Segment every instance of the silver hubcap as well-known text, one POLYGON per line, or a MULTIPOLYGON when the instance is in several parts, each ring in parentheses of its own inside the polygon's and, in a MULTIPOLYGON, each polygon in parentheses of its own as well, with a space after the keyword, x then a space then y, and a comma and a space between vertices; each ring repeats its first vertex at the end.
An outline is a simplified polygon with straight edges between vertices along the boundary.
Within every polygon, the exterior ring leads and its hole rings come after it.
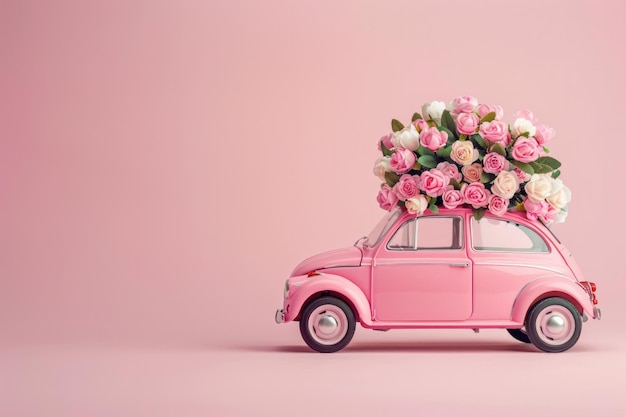
POLYGON ((571 312, 564 306, 555 305, 549 306, 543 309, 538 316, 535 324, 537 332, 542 341, 550 345, 561 345, 570 340, 574 333, 575 329, 575 320, 571 312))
POLYGON ((337 306, 331 304, 327 304, 318 307, 313 311, 309 317, 307 325, 310 334, 316 342, 325 345, 333 345, 338 343, 344 338, 347 333, 348 327, 348 321, 344 312, 337 306))

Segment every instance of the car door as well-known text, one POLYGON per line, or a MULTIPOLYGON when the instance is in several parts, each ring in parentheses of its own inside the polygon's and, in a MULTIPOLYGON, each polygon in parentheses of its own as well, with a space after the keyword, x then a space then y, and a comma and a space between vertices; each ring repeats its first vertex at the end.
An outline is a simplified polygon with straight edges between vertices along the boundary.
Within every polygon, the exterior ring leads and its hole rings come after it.
POLYGON ((465 320, 472 314, 472 271, 471 262, 466 253, 464 233, 464 220, 462 216, 451 215, 449 216, 426 216, 410 219, 401 224, 387 242, 382 242, 374 260, 372 271, 373 307, 375 321, 422 321, 465 320))

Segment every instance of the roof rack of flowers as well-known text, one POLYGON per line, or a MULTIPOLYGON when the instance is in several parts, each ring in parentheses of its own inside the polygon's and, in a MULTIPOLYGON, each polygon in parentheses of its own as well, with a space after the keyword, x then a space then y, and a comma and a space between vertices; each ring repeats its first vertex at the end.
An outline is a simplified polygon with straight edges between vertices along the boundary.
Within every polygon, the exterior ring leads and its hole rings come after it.
POLYGON ((564 221, 567 215, 567 206, 571 199, 570 191, 559 178, 561 162, 550 156, 546 145, 555 135, 554 130, 546 125, 539 125, 532 112, 525 110, 517 112, 511 125, 503 121, 503 108, 497 105, 479 104, 476 98, 469 96, 456 97, 447 107, 444 102, 439 101, 423 104, 421 113, 415 113, 407 126, 394 118, 391 123, 392 132, 380 138, 379 148, 383 155, 375 162, 374 172, 383 182, 376 198, 382 209, 390 210, 398 205, 412 214, 421 214, 428 210, 436 214, 440 208, 471 207, 475 218, 480 221, 487 210, 497 216, 509 210, 525 211, 529 219, 542 221, 547 224, 564 221))

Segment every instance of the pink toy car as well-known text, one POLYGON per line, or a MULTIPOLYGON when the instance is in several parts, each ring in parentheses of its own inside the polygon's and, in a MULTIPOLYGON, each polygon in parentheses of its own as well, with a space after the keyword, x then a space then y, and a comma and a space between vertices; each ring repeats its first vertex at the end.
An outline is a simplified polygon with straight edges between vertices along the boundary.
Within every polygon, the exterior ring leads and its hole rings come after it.
POLYGON ((277 323, 299 321, 302 338, 314 350, 325 353, 338 351, 347 346, 354 334, 357 320, 363 327, 378 330, 409 328, 503 328, 519 341, 534 344, 538 349, 548 352, 562 352, 574 346, 580 336, 582 324, 589 317, 600 319, 601 313, 597 305, 596 284, 584 280, 581 272, 570 253, 548 228, 538 221, 529 221, 523 213, 509 212, 500 217, 485 216, 479 222, 473 218, 471 209, 466 208, 450 210, 441 208, 438 214, 425 214, 417 217, 399 209, 391 210, 368 236, 361 237, 352 247, 322 253, 307 259, 297 266, 285 283, 283 308, 277 311, 275 317, 277 323))

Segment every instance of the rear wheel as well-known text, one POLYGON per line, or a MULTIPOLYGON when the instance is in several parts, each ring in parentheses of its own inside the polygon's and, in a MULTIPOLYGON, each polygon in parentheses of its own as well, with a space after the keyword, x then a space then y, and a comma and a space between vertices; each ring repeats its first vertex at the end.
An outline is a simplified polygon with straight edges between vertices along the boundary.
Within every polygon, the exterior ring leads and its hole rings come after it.
POLYGON ((580 313, 570 302, 562 298, 556 297, 551 297, 543 300, 539 302, 531 309, 526 321, 526 329, 529 339, 537 348, 546 352, 562 352, 569 349, 575 345, 580 336, 582 324, 580 313))
POLYGON ((334 297, 323 297, 313 301, 305 307, 300 320, 300 331, 303 338, 307 345, 318 352, 326 353, 330 353, 338 351, 344 348, 351 340, 355 332, 356 322, 352 309, 343 301, 334 297))
POLYGON ((522 329, 507 329, 508 333, 514 338, 519 341, 525 343, 531 343, 531 342, 524 328, 520 328, 522 329))

